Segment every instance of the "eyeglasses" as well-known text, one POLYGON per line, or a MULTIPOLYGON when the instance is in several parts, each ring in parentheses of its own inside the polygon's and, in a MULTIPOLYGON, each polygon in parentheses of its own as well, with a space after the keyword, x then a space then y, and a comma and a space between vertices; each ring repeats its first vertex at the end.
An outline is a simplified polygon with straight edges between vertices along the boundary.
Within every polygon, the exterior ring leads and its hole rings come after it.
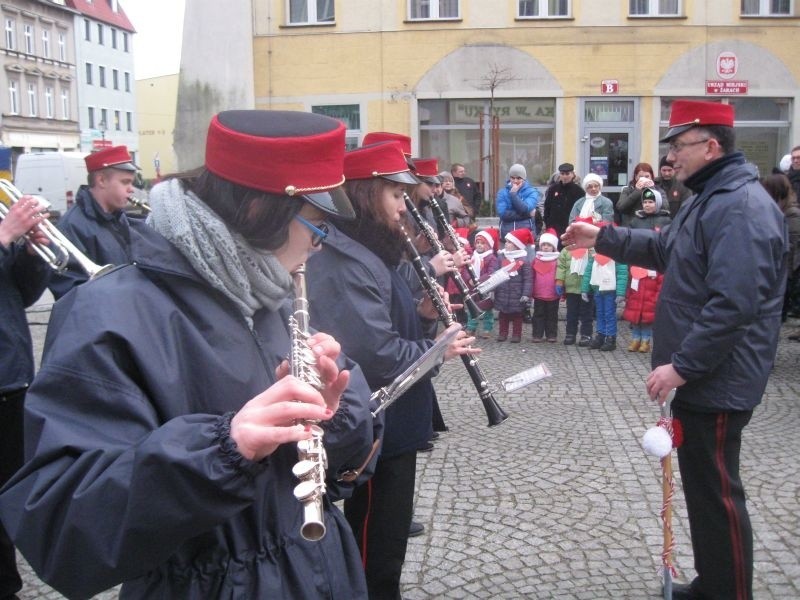
POLYGON ((318 247, 327 237, 329 233, 329 229, 327 223, 322 223, 318 226, 316 226, 301 216, 296 214, 293 218, 302 224, 312 232, 311 243, 313 247, 318 247))
POLYGON ((706 138, 704 139, 698 140, 691 142, 677 142, 669 143, 668 146, 669 151, 676 154, 680 152, 684 148, 688 146, 692 146, 703 143, 707 142, 712 138, 706 138))

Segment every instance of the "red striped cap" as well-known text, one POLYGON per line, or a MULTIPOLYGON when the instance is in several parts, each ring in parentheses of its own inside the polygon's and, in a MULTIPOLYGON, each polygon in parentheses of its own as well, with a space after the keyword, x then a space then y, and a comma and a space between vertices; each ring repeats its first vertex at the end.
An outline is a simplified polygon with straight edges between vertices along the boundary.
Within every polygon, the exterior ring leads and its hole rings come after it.
POLYGON ((415 169, 414 173, 418 178, 427 183, 440 183, 441 181, 438 176, 439 171, 438 166, 438 160, 435 158, 414 158, 415 169))
POLYGON ((730 127, 734 127, 734 109, 732 105, 715 102, 684 100, 676 100, 672 103, 669 124, 669 129, 660 142, 666 142, 693 127, 712 126, 716 125, 730 127))
POLYGON ((419 182, 410 172, 400 143, 396 141, 384 141, 352 150, 345 154, 344 163, 344 173, 347 180, 360 180, 380 177, 392 181, 416 186, 419 182))
POLYGON ((389 132, 370 132, 365 135, 362 144, 364 146, 380 142, 389 141, 396 141, 400 143, 404 154, 408 156, 412 155, 411 146, 411 139, 409 136, 401 134, 389 132))

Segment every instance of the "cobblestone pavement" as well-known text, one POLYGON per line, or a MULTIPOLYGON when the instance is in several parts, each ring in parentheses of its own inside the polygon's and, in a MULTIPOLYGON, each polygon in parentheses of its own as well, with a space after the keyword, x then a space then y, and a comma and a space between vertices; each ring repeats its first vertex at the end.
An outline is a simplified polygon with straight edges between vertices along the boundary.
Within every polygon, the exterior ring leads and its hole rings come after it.
MULTIPOLYGON (((403 595, 406 600, 434 598, 633 599, 660 597, 661 507, 660 467, 657 459, 645 455, 640 446, 641 435, 658 420, 658 408, 646 399, 643 381, 649 370, 649 355, 628 352, 627 328, 621 323, 618 349, 610 353, 557 344, 531 344, 528 324, 521 345, 482 340, 481 367, 493 385, 497 401, 511 417, 504 424, 488 429, 481 403, 460 361, 447 363, 435 383, 449 432, 442 434, 431 453, 418 455, 418 490, 414 517, 426 526, 426 534, 410 540, 403 577, 403 595), (498 383, 504 378, 543 361, 551 368, 552 376, 515 392, 505 393, 498 383)), ((756 600, 800 598, 800 483, 797 458, 800 454, 800 378, 798 367, 800 343, 785 340, 789 327, 784 327, 775 368, 764 398, 743 436, 742 468, 754 532, 755 571, 754 592, 756 600)), ((688 525, 676 466, 677 493, 674 508, 676 581, 689 581, 694 575, 688 525)), ((21 559, 25 583, 20 599, 61 599, 60 595, 41 583, 21 559)), ((38 353, 48 315, 46 300, 29 314, 38 353)), ((104 600, 118 597, 115 589, 95 597, 104 600)))

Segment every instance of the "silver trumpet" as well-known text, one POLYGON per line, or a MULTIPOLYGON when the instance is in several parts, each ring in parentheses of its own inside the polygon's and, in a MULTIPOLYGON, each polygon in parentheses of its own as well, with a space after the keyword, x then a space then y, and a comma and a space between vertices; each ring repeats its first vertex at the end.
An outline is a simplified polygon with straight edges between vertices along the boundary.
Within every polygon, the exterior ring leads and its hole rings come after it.
MULTIPOLYGON (((297 443, 299 462, 293 466, 292 472, 300 481, 294 489, 294 495, 303 505, 304 517, 300 532, 302 537, 309 541, 318 541, 326 534, 326 528, 324 523, 323 498, 326 488, 325 477, 328 464, 326 452, 323 443, 323 429, 313 420, 310 424, 312 438, 297 443)), ((293 312, 289 320, 291 344, 290 361, 291 374, 296 378, 321 390, 323 384, 315 368, 316 359, 308 344, 309 333, 308 329, 309 317, 305 278, 305 266, 301 265, 292 275, 295 289, 295 297, 293 303, 293 312)))
POLYGON ((152 211, 150 205, 143 200, 135 197, 136 196, 129 196, 127 200, 131 204, 136 207, 141 208, 144 212, 149 213, 152 211))
MULTIPOLYGON (((98 277, 113 269, 114 265, 97 265, 86 256, 76 247, 49 220, 44 219, 35 228, 42 231, 49 241, 48 245, 31 242, 30 236, 26 234, 25 239, 29 241, 35 252, 53 269, 58 272, 63 271, 68 265, 70 257, 74 259, 83 271, 88 275, 90 280, 98 277)), ((19 202, 23 195, 21 191, 6 179, 0 179, 0 195, 6 195, 12 204, 19 202)), ((4 202, 0 201, 0 217, 5 218, 9 211, 9 207, 4 202)))

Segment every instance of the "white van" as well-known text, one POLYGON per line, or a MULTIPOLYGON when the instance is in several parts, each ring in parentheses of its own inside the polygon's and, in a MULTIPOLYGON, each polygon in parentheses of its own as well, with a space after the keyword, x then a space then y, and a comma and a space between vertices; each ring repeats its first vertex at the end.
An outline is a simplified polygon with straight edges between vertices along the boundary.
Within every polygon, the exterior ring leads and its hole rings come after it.
POLYGON ((23 194, 33 194, 41 196, 51 203, 50 212, 51 218, 58 219, 73 203, 79 187, 87 183, 87 171, 84 159, 86 153, 74 152, 40 152, 23 154, 18 157, 14 177, 14 184, 23 194))

